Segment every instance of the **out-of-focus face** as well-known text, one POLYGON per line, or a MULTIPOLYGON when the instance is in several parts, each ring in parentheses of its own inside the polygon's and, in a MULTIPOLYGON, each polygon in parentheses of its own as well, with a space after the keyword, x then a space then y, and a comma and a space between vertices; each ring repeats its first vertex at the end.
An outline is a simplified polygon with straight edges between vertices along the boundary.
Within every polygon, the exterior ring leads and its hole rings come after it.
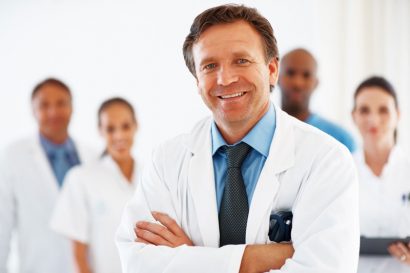
POLYGON ((278 83, 282 92, 282 101, 286 106, 296 110, 301 109, 305 109, 308 107, 310 96, 318 84, 317 73, 316 75, 317 66, 315 60, 310 55, 303 51, 295 51, 290 53, 282 60, 278 83))
POLYGON ((365 144, 375 144, 387 141, 394 141, 394 132, 397 127, 399 116, 399 112, 395 105, 394 98, 380 87, 367 87, 362 89, 356 98, 355 103, 356 106, 352 113, 354 121, 359 130, 365 144))
POLYGON ((66 135, 72 112, 72 106, 71 97, 67 91, 61 87, 53 84, 47 84, 39 89, 32 101, 32 107, 34 116, 38 123, 39 129, 43 135, 51 140, 59 139, 62 136, 66 135))
POLYGON ((277 79, 278 64, 275 58, 266 64, 262 37, 247 22, 239 21, 236 22, 212 26, 204 32, 193 46, 193 54, 197 78, 197 84, 199 92, 204 102, 212 112, 216 123, 220 126, 255 124, 269 108, 270 86, 275 84, 277 79))
POLYGON ((109 155, 116 160, 120 161, 123 159, 128 158, 131 154, 131 149, 134 141, 134 137, 137 129, 137 125, 133 118, 132 113, 128 107, 119 103, 111 105, 103 111, 100 115, 100 132, 106 143, 106 148, 109 155))

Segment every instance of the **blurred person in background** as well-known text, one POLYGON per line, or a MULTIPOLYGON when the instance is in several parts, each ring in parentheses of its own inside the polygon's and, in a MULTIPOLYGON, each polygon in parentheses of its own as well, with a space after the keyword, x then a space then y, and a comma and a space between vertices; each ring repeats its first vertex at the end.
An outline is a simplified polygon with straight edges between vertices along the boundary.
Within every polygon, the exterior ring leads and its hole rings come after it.
POLYGON ((317 61, 311 53, 305 49, 295 49, 284 55, 280 64, 279 78, 278 83, 282 92, 281 101, 282 109, 289 114, 321 130, 330 135, 346 146, 350 152, 354 152, 355 148, 355 143, 353 137, 343 128, 336 124, 325 119, 317 114, 311 112, 309 105, 311 96, 318 85, 319 81, 317 77, 317 61))
POLYGON ((32 110, 38 126, 38 130, 33 136, 19 140, 9 146, 1 153, 0 172, 0 272, 6 272, 7 262, 10 250, 10 243, 14 231, 17 235, 18 243, 18 254, 20 272, 25 273, 69 273, 73 272, 73 258, 71 254, 69 241, 51 231, 49 227, 50 216, 54 207, 66 173, 69 169, 94 157, 93 152, 72 139, 69 134, 68 129, 73 110, 72 105, 72 95, 68 86, 58 79, 48 78, 37 85, 32 92, 31 99, 32 110))
POLYGON ((114 240, 115 231, 119 224, 123 208, 133 194, 137 179, 137 165, 131 154, 131 150, 134 142, 134 137, 137 131, 137 122, 132 104, 121 98, 112 98, 102 103, 98 112, 98 122, 100 134, 104 139, 106 146, 106 150, 103 155, 98 161, 77 167, 71 170, 67 176, 64 187, 57 203, 51 222, 52 229, 69 238, 72 242, 78 273, 108 273, 121 272, 121 266, 114 240))
MULTIPOLYGON (((400 115, 397 95, 392 85, 385 79, 381 77, 370 77, 361 83, 356 90, 354 96, 354 107, 352 113, 353 120, 362 137, 363 146, 353 155, 358 169, 360 196, 360 219, 361 235, 368 237, 406 237, 410 235, 410 161, 396 142, 397 127, 400 115)), ((359 272, 410 272, 410 246, 400 242, 391 245, 388 249, 391 256, 367 257, 361 257, 359 263, 359 272)))

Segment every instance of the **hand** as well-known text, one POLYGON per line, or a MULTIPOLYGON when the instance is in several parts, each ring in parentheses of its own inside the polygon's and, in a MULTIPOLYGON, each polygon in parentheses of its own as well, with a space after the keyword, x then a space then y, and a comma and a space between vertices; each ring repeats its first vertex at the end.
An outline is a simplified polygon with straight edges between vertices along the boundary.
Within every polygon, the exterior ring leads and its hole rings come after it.
POLYGON ((388 248, 388 250, 391 255, 396 258, 403 263, 410 265, 410 243, 407 245, 401 242, 391 244, 388 248))
POLYGON ((163 245, 161 246, 177 247, 185 244, 189 246, 193 246, 193 244, 189 237, 184 232, 181 227, 179 227, 175 220, 168 216, 167 214, 158 212, 152 212, 153 218, 161 223, 160 224, 144 221, 137 222, 134 230, 137 237, 135 241, 147 244, 152 244, 158 246, 163 245))
POLYGON ((239 273, 254 273, 267 272, 273 269, 280 269, 285 263, 288 258, 292 258, 294 251, 293 244, 289 243, 274 243, 276 244, 258 245, 247 245, 244 252, 241 263, 240 269, 239 273))

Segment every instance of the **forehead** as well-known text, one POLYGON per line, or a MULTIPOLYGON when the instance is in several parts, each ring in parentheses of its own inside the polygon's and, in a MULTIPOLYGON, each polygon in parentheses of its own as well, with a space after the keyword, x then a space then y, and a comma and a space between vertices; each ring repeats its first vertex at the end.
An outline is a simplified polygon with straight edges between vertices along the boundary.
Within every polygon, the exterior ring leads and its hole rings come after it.
POLYGON ((394 98, 383 89, 379 87, 364 87, 359 93, 356 98, 357 104, 376 105, 394 105, 394 98))
POLYGON ((235 21, 237 22, 214 25, 205 30, 200 36, 198 40, 193 46, 193 53, 195 60, 218 56, 220 52, 222 56, 227 54, 225 53, 231 53, 242 52, 250 54, 264 54, 264 49, 261 35, 248 23, 244 21, 235 21))
POLYGON ((282 67, 286 69, 305 70, 312 71, 316 70, 316 63, 314 59, 308 53, 301 51, 296 51, 298 52, 293 52, 287 55, 283 59, 281 63, 282 67))
POLYGON ((115 104, 110 105, 104 109, 103 109, 101 113, 101 117, 104 118, 112 119, 132 117, 132 113, 131 111, 126 105, 118 103, 113 103, 115 104))
POLYGON ((37 92, 34 97, 34 99, 40 99, 42 100, 60 98, 67 98, 67 99, 71 98, 71 97, 68 91, 64 88, 58 85, 54 84, 46 84, 40 88, 37 92))

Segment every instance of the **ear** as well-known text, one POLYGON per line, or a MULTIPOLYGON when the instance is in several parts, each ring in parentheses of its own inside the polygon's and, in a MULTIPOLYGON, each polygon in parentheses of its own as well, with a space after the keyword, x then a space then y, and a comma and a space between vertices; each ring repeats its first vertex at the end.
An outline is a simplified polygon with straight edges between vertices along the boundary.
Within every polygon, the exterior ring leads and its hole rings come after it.
POLYGON ((99 135, 102 137, 104 137, 104 135, 101 125, 98 126, 99 135))
POLYGON ((278 59, 275 57, 271 59, 272 60, 268 63, 269 75, 269 81, 270 85, 275 86, 277 82, 278 79, 279 65, 278 59))
POLYGON ((353 121, 356 126, 357 124, 355 116, 356 112, 355 114, 356 109, 353 109, 351 112, 351 116, 353 121))
POLYGON ((197 92, 200 96, 201 94, 201 89, 199 85, 200 85, 198 78, 198 77, 195 76, 195 79, 197 88, 197 92))
POLYGON ((316 90, 316 88, 317 88, 319 84, 319 80, 317 76, 315 76, 315 81, 314 90, 316 90))

